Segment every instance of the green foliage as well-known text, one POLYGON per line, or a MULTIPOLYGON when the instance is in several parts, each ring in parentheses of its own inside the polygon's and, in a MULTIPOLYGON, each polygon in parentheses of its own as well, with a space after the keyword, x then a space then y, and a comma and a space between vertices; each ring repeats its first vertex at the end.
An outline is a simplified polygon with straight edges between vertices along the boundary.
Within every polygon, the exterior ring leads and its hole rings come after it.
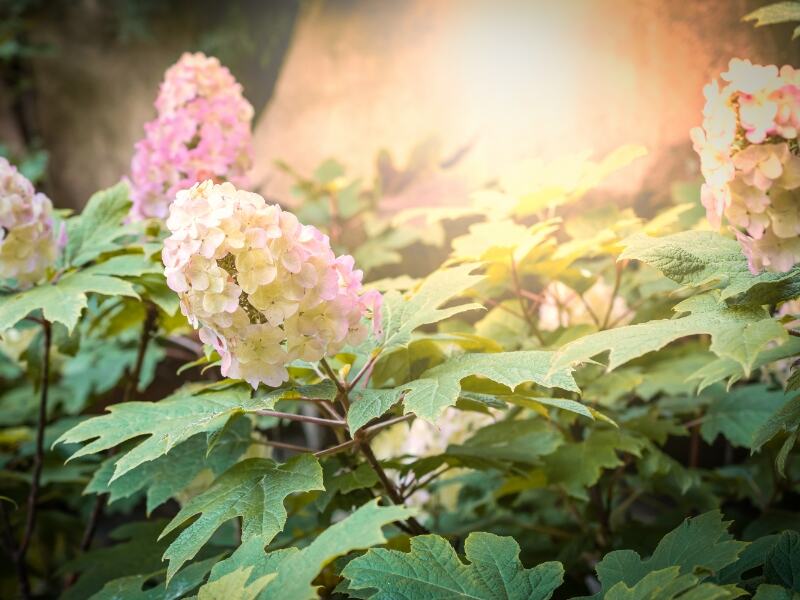
POLYGON ((557 562, 543 563, 532 569, 525 569, 519 561, 520 546, 512 539, 481 532, 472 532, 465 542, 466 558, 470 564, 463 564, 449 543, 439 536, 429 535, 416 537, 411 540, 411 548, 409 553, 374 548, 362 556, 351 561, 343 571, 350 589, 378 589, 377 593, 368 597, 377 600, 387 600, 392 598, 415 599, 459 598, 472 599, 547 600, 563 580, 563 567, 557 562))
POLYGON ((71 459, 107 450, 124 442, 143 436, 149 436, 115 462, 109 484, 138 466, 163 456, 181 443, 200 433, 212 434, 222 429, 233 416, 272 405, 250 397, 250 390, 239 386, 213 389, 217 386, 190 386, 158 402, 134 402, 112 405, 109 414, 88 419, 62 435, 55 443, 69 444, 92 440, 73 454, 71 459))
MULTIPOLYGON (((746 15, 742 20, 751 21, 755 21, 755 26, 757 27, 796 21, 800 21, 800 3, 793 0, 789 0, 764 6, 746 15)), ((800 25, 793 31, 793 40, 800 36, 800 25)))
POLYGON ((609 352, 608 369, 612 370, 636 358, 657 350, 678 339, 693 335, 704 334, 711 336, 710 350, 722 358, 729 358, 740 365, 745 374, 749 374, 760 353, 772 342, 784 342, 788 336, 783 327, 769 316, 766 310, 759 306, 727 306, 719 302, 719 297, 713 292, 690 297, 674 307, 675 312, 690 314, 681 318, 657 320, 604 331, 583 337, 566 345, 558 353, 553 366, 561 369, 574 364, 584 362, 605 351, 609 352))
MULTIPOLYGON (((596 162, 579 157, 512 170, 473 196, 473 206, 382 215, 382 196, 404 194, 415 179, 438 168, 434 150, 421 148, 401 170, 383 153, 373 186, 348 177, 339 162, 327 161, 308 178, 295 174, 300 217, 328 231, 336 248, 349 250, 369 273, 367 284, 385 290, 380 333, 317 364, 294 360, 285 385, 252 389, 240 381, 218 377, 219 354, 202 345, 178 310, 178 297, 166 285, 159 257, 163 235, 157 222, 124 223, 129 204, 124 184, 97 193, 80 215, 66 219, 70 240, 64 256, 39 286, 3 291, 0 302, 0 471, 3 540, 30 543, 23 563, 36 595, 67 598, 282 598, 593 598, 624 599, 792 598, 800 593, 797 485, 800 480, 797 321, 800 272, 751 274, 735 239, 704 230, 697 190, 679 185, 676 202, 647 223, 631 209, 605 203, 576 207, 592 185, 642 153, 628 146, 596 162)), ((13 560, 0 569, 0 595, 14 597, 21 576, 13 560)))
POLYGON ((405 393, 404 403, 406 410, 426 419, 435 420, 445 408, 456 403, 461 387, 461 381, 470 376, 484 377, 505 386, 513 391, 519 385, 526 382, 533 382, 545 387, 557 387, 572 391, 578 391, 569 367, 552 368, 553 354, 549 352, 534 351, 512 353, 468 354, 459 355, 423 373, 421 377, 402 386, 405 393))
POLYGON ((309 455, 300 455, 282 466, 269 459, 252 458, 241 461, 217 478, 208 490, 190 500, 160 534, 162 538, 196 516, 201 515, 181 532, 163 556, 171 562, 166 574, 168 579, 208 541, 216 529, 227 521, 236 517, 242 517, 242 537, 244 541, 254 536, 266 544, 282 530, 286 520, 286 511, 283 505, 284 500, 289 494, 322 489, 322 471, 317 461, 309 455))

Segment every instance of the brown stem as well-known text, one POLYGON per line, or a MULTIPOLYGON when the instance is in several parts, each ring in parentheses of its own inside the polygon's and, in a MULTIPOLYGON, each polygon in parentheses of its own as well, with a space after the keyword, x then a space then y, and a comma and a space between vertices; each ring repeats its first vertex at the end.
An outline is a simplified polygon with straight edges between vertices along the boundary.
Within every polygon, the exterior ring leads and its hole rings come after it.
POLYGON ((318 458, 320 457, 332 455, 350 448, 356 445, 355 440, 351 439, 336 445, 320 451, 315 452, 314 456, 318 458))
POLYGON ((324 426, 341 428, 346 427, 346 423, 342 420, 337 420, 321 418, 307 415, 279 412, 281 411, 265 410, 267 409, 254 411, 254 413, 263 416, 267 416, 294 421, 310 423, 324 426))
POLYGON ((300 445, 274 440, 265 439, 258 442, 259 443, 268 446, 300 452, 314 452, 313 449, 300 445))
POLYGON ((600 329, 603 330, 607 329, 613 309, 614 303, 618 294, 621 282, 622 274, 625 265, 627 261, 620 262, 617 262, 615 266, 615 280, 610 300, 604 317, 600 329))
POLYGON ((590 317, 597 328, 600 329, 601 324, 598 317, 586 299, 582 294, 576 294, 585 308, 590 317))
POLYGON ((700 429, 698 425, 691 426, 690 450, 689 455, 689 468, 697 468, 699 461, 700 439, 700 429))
POLYGON ((538 328, 534 319, 529 312, 528 305, 525 300, 518 273, 512 250, 511 254, 510 265, 512 278, 515 294, 519 301, 521 310, 526 322, 540 344, 545 345, 545 343, 541 333, 538 328))
POLYGON ((52 337, 52 327, 48 321, 43 320, 43 362, 40 387, 40 397, 36 441, 31 486, 27 501, 27 513, 23 536, 15 556, 18 574, 22 575, 20 581, 22 595, 26 598, 30 597, 30 585, 25 561, 35 528, 36 522, 38 497, 44 460, 44 437, 47 418, 47 407, 50 371, 50 356, 52 337))
POLYGON ((392 418, 375 424, 369 427, 366 427, 362 432, 368 436, 370 436, 380 430, 398 423, 402 422, 407 421, 414 418, 413 414, 409 413, 404 415, 392 418))
POLYGON ((439 477, 452 467, 448 466, 446 468, 434 472, 419 480, 405 491, 403 495, 405 499, 406 499, 413 495, 415 492, 424 487, 439 477))
POLYGON ((321 367, 325 373, 334 383, 337 389, 342 396, 346 397, 347 393, 347 389, 339 379, 325 358, 323 357, 320 362, 321 367))
POLYGON ((156 328, 157 311, 154 306, 148 304, 146 311, 146 316, 142 327, 133 370, 130 373, 123 392, 123 402, 129 402, 138 388, 145 355, 149 341, 156 328))
POLYGON ((18 553, 16 549, 13 534, 13 529, 10 522, 4 502, 0 501, 0 516, 2 516, 4 531, 4 544, 14 564, 20 588, 20 593, 23 598, 27 599, 31 597, 30 587, 27 572, 26 564, 18 559, 18 553))
POLYGON ((379 356, 379 354, 377 353, 372 356, 362 368, 355 376, 347 386, 348 390, 352 390, 357 384, 362 377, 373 367, 379 356))
MULTIPOLYGON (((375 456, 367 440, 360 437, 357 442, 358 447, 364 455, 368 463, 378 477, 391 501, 397 505, 403 505, 404 501, 403 497, 399 493, 393 483, 384 470, 375 456)), ((413 517, 409 517, 407 521, 410 531, 417 535, 421 535, 431 533, 413 517)))

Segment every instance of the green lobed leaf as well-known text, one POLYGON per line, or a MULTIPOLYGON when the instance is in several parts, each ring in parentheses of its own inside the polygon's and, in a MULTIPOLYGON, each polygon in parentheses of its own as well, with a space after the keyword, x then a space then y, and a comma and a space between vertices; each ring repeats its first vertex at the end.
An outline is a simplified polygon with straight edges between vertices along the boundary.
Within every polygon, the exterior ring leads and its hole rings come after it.
POLYGON ((800 592, 800 532, 788 530, 782 533, 776 543, 767 554, 764 570, 764 576, 767 583, 780 585, 795 592, 800 592))
POLYGON ((418 416, 430 421, 435 421, 447 407, 455 404, 460 393, 462 380, 470 376, 481 376, 506 386, 512 390, 522 383, 532 382, 545 387, 555 387, 571 391, 579 391, 571 373, 571 367, 554 368, 552 364, 555 354, 547 351, 520 351, 514 352, 461 354, 450 359, 444 363, 426 371, 419 378, 396 388, 405 391, 404 406, 406 412, 412 412, 418 416))
POLYGON ((800 21, 800 2, 794 1, 783 1, 764 6, 746 15, 743 19, 745 21, 756 21, 755 26, 757 27, 793 21, 800 21))
POLYGON ((800 593, 794 592, 786 588, 772 584, 763 584, 759 585, 753 598, 753 600, 800 600, 800 593))
POLYGON ((257 538, 265 544, 281 531, 286 521, 287 515, 283 502, 289 494, 323 489, 322 470, 316 458, 309 454, 301 454, 282 464, 264 458, 252 458, 239 462, 216 479, 209 489, 188 501, 161 534, 162 538, 194 517, 200 516, 181 532, 164 554, 164 558, 170 561, 167 576, 168 581, 184 562, 192 558, 222 524, 233 518, 242 517, 242 540, 257 538))
POLYGON ((577 497, 584 497, 586 488, 597 482, 603 470, 617 467, 624 464, 617 453, 626 452, 639 456, 644 442, 625 433, 615 430, 603 430, 595 429, 583 440, 562 445, 553 452, 543 458, 548 482, 563 485, 569 493, 577 497))
POLYGON ((383 352, 408 345, 412 332, 420 326, 434 323, 468 310, 484 309, 480 304, 467 303, 445 308, 440 307, 484 279, 484 275, 470 275, 479 266, 475 264, 467 264, 436 271, 426 278, 409 298, 402 295, 395 291, 391 291, 384 295, 382 310, 383 352))
POLYGON ((82 600, 101 590, 106 583, 122 577, 131 576, 159 571, 162 567, 161 553, 167 546, 167 540, 157 541, 158 535, 165 523, 160 519, 146 522, 135 522, 120 526, 111 533, 112 540, 118 542, 111 545, 86 552, 64 565, 62 570, 67 573, 79 572, 80 576, 74 585, 65 591, 61 597, 65 600, 82 600))
POLYGON ((405 519, 414 514, 414 509, 398 506, 378 506, 376 499, 362 506, 346 518, 325 530, 309 545, 301 550, 294 548, 264 553, 264 543, 254 538, 246 542, 227 560, 219 564, 213 569, 209 580, 213 581, 238 568, 252 565, 251 579, 277 573, 277 577, 265 588, 262 599, 310 600, 318 597, 312 583, 321 569, 336 558, 352 551, 366 548, 387 542, 381 528, 392 522, 405 519))
POLYGON ((726 600, 736 598, 739 594, 734 591, 712 583, 701 583, 700 578, 688 573, 682 574, 679 567, 666 567, 649 573, 630 588, 625 582, 621 581, 614 585, 604 596, 604 600, 673 600, 677 598, 684 600, 726 600))
POLYGON ((715 395, 704 416, 700 431, 703 438, 710 445, 720 433, 732 444, 736 446, 749 448, 753 442, 755 433, 768 419, 774 412, 786 402, 786 397, 781 389, 771 390, 764 384, 737 387, 729 392, 715 395))
POLYGON ((526 570, 519 559, 520 547, 512 538, 481 532, 472 532, 465 542, 466 557, 470 564, 463 564, 452 547, 444 538, 434 535, 412 537, 410 553, 381 549, 371 549, 366 554, 351 561, 342 572, 350 589, 374 589, 378 591, 368 597, 372 600, 437 600, 441 599, 522 600, 548 600, 563 581, 563 566, 557 562, 547 562, 526 570))
POLYGON ((273 573, 265 575, 247 584, 252 571, 252 567, 236 570, 223 576, 218 579, 203 586, 198 593, 197 600, 255 600, 269 583, 277 576, 273 573))
POLYGON ((213 557, 202 561, 194 563, 182 570, 170 581, 169 586, 163 583, 143 589, 146 583, 161 572, 150 575, 136 575, 118 578, 106 583, 100 591, 91 596, 90 600, 177 600, 184 597, 199 587, 206 578, 213 565, 218 561, 220 557, 213 557))
POLYGON ((372 420, 381 416, 400 400, 402 394, 401 390, 393 389, 374 389, 369 388, 353 390, 350 394, 351 405, 347 415, 347 421, 350 432, 355 432, 372 420))
POLYGON ((550 454, 563 443, 562 435, 544 420, 535 419, 507 420, 483 427, 462 444, 449 446, 445 452, 449 455, 484 460, 495 460, 534 464, 540 464, 540 457, 550 454))
MULTIPOLYGON (((740 364, 731 358, 716 358, 690 374, 686 381, 699 381, 698 388, 698 393, 717 382, 727 379, 729 386, 747 376, 740 364)), ((800 352, 800 338, 792 336, 785 342, 779 346, 763 350, 759 352, 751 367, 753 370, 758 369, 773 362, 794 356, 800 352)))
POLYGON ((684 520, 682 524, 662 538, 651 557, 644 561, 637 552, 630 550, 617 550, 606 555, 596 568, 597 574, 604 590, 610 590, 621 581, 628 587, 634 586, 652 572, 671 567, 678 567, 681 574, 690 574, 699 570, 712 574, 733 563, 745 547, 747 543, 735 541, 727 530, 729 524, 723 521, 721 513, 717 510, 684 520))
POLYGON ((222 435, 210 449, 207 434, 201 433, 174 447, 164 455, 142 464, 111 481, 117 463, 122 456, 113 456, 105 460, 95 473, 84 493, 109 494, 108 503, 131 496, 140 491, 146 491, 146 508, 148 516, 156 508, 184 489, 205 469, 210 469, 215 475, 219 475, 231 466, 249 448, 251 424, 247 418, 240 417, 232 420, 232 425, 224 428, 222 435))
POLYGON ((139 297, 130 282, 112 276, 85 272, 71 272, 60 278, 57 282, 44 284, 10 295, 0 296, 0 331, 11 328, 33 311, 42 310, 44 318, 53 323, 61 323, 71 332, 88 303, 87 294, 94 293, 109 296, 120 296, 139 297))
POLYGON ((80 215, 68 221, 68 241, 65 251, 65 258, 68 264, 79 266, 93 260, 100 254, 118 248, 114 241, 128 233, 130 228, 123 227, 122 223, 128 215, 131 204, 128 185, 123 181, 111 187, 97 192, 88 201, 80 215))
POLYGON ((784 342, 789 337, 780 323, 770 317, 766 310, 759 306, 729 306, 719 302, 718 293, 711 292, 689 298, 673 308, 678 312, 688 312, 690 315, 672 319, 656 320, 603 331, 588 335, 566 345, 557 354, 553 362, 553 369, 563 369, 572 365, 586 362, 593 357, 604 352, 609 351, 608 370, 612 370, 638 357, 657 350, 678 339, 692 335, 707 334, 712 338, 710 350, 721 357, 733 359, 748 375, 760 353, 770 342, 784 342))
POLYGON ((751 274, 744 255, 737 241, 711 231, 685 231, 658 238, 641 233, 633 235, 622 242, 625 247, 619 259, 635 259, 646 263, 661 271, 664 275, 682 285, 695 287, 715 285, 724 288, 721 293, 721 299, 735 299, 736 303, 767 304, 793 298, 800 294, 800 267, 786 273, 765 272, 757 275, 751 274))
POLYGON ((760 450, 762 446, 783 431, 791 431, 800 427, 800 396, 796 396, 785 403, 776 411, 758 428, 753 437, 751 448, 754 452, 760 450))
POLYGON ((158 402, 132 402, 110 405, 108 414, 87 419, 58 438, 55 444, 91 441, 75 452, 69 460, 103 451, 135 438, 148 437, 118 459, 110 483, 136 467, 164 455, 177 445, 200 433, 214 432, 222 428, 231 417, 262 407, 262 401, 250 398, 250 389, 244 385, 217 389, 212 386, 188 386, 158 402))

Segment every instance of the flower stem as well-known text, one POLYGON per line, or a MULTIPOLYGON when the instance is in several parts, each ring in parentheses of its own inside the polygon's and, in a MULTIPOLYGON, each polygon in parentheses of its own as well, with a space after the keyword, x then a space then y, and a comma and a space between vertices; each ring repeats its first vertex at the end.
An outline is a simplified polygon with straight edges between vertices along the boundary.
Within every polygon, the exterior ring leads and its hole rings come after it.
POLYGON ((345 421, 322 418, 308 415, 296 414, 264 409, 255 411, 253 413, 263 416, 267 416, 294 421, 310 423, 329 427, 340 428, 346 427, 345 421))

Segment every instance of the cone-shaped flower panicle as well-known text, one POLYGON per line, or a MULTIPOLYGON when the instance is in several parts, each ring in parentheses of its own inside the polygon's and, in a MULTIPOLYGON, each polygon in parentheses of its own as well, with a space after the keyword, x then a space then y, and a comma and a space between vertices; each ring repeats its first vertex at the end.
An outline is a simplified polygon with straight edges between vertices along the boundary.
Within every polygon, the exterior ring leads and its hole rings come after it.
POLYGON ((0 157, 0 279, 14 278, 22 286, 29 286, 39 281, 56 259, 59 251, 59 237, 54 225, 52 203, 43 193, 36 193, 31 182, 4 158, 0 157))
POLYGON ((754 274, 764 270, 787 271, 800 260, 800 152, 797 139, 800 126, 800 72, 789 66, 782 67, 753 65, 750 61, 735 59, 730 62, 729 70, 721 75, 722 82, 713 82, 705 88, 704 126, 692 129, 691 136, 700 160, 705 181, 700 195, 712 225, 719 227, 724 217, 733 228, 754 274))
POLYGON ((151 217, 166 218, 168 207, 178 191, 208 178, 218 182, 229 181, 241 186, 246 184, 246 174, 252 163, 251 123, 254 109, 242 95, 242 89, 228 69, 215 58, 186 52, 178 62, 167 70, 156 101, 157 117, 145 125, 145 137, 137 143, 131 166, 132 216, 138 219, 151 217))
POLYGON ((297 359, 313 362, 338 351, 346 344, 357 344, 369 334, 366 319, 370 314, 378 324, 381 296, 376 292, 364 292, 361 285, 362 271, 355 270, 352 256, 334 256, 328 238, 314 227, 301 224, 294 215, 270 204, 257 194, 239 190, 231 183, 215 184, 209 180, 178 193, 166 222, 171 234, 164 243, 163 258, 168 285, 180 295, 182 312, 199 331, 201 339, 220 353, 223 375, 246 380, 255 388, 260 382, 275 387, 288 379, 286 364, 297 359))

